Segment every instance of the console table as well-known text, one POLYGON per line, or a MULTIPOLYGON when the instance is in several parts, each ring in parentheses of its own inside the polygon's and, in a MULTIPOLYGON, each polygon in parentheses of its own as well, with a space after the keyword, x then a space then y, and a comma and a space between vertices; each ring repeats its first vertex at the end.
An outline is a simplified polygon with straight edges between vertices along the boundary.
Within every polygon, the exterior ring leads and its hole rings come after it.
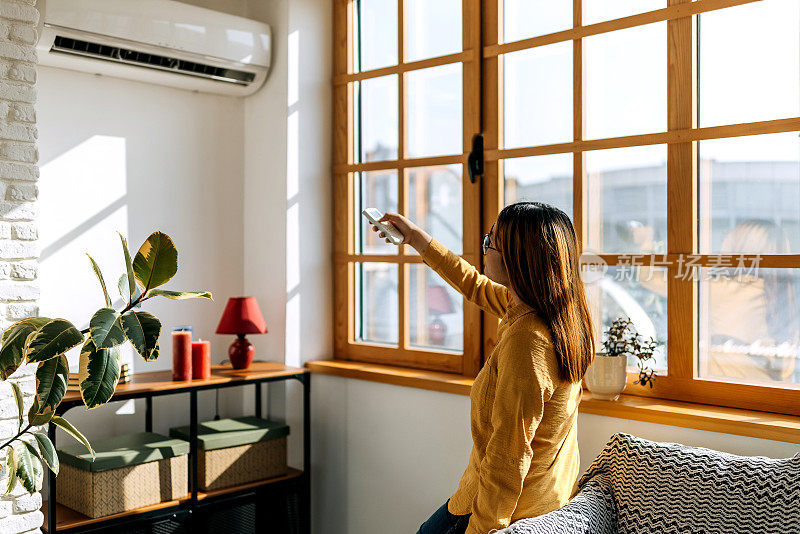
MULTIPOLYGON (((204 523, 203 512, 215 508, 230 509, 238 503, 251 502, 256 507, 269 505, 258 500, 259 496, 295 493, 299 501, 299 531, 303 534, 310 533, 310 374, 307 369, 291 367, 278 363, 255 361, 247 370, 234 370, 228 365, 213 365, 210 379, 175 382, 171 379, 171 370, 132 374, 131 383, 118 385, 111 401, 144 398, 146 402, 145 419, 145 431, 152 432, 153 422, 153 397, 189 392, 190 430, 190 452, 189 475, 190 493, 183 498, 95 519, 90 518, 57 503, 55 498, 57 477, 49 471, 49 501, 45 501, 42 508, 45 518, 43 530, 51 534, 58 532, 71 534, 107 531, 112 528, 120 534, 127 528, 162 520, 169 520, 184 527, 177 527, 175 531, 202 532, 204 526, 211 531, 211 525, 204 523), (262 385, 267 382, 286 381, 296 379, 303 385, 303 471, 291 467, 285 476, 259 481, 224 489, 204 492, 198 490, 198 391, 232 387, 253 386, 255 391, 255 417, 261 417, 262 385)), ((75 407, 83 405, 79 390, 70 386, 56 412, 58 416, 75 407)), ((50 423, 47 435, 56 444, 56 426, 50 423)))

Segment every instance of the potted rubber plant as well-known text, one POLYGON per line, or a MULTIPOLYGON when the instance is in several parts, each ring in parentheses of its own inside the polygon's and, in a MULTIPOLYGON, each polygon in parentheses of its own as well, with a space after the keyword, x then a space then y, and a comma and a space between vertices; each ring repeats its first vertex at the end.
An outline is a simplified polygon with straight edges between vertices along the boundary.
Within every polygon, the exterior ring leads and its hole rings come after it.
POLYGON ((144 302, 155 297, 179 300, 194 298, 212 299, 210 292, 182 292, 159 289, 177 273, 178 253, 170 237, 158 231, 149 236, 132 260, 125 238, 120 234, 126 270, 119 279, 118 288, 124 303, 119 311, 115 309, 99 266, 90 255, 89 261, 102 289, 105 305, 93 314, 86 329, 80 330, 67 320, 58 318, 32 317, 13 323, 0 335, 0 381, 6 381, 20 366, 36 363, 36 390, 25 422, 22 391, 15 382, 9 381, 18 413, 18 432, 0 445, 0 452, 5 452, 7 483, 0 494, 12 492, 18 481, 29 494, 41 490, 44 464, 57 475, 59 468, 58 454, 48 436, 38 430, 52 422, 80 442, 94 455, 90 442, 70 422, 56 414, 56 410, 67 390, 69 370, 66 352, 80 345, 79 380, 81 397, 86 407, 92 409, 107 403, 114 393, 120 376, 120 346, 130 342, 136 352, 146 363, 158 359, 161 324, 157 317, 140 308, 144 302))
POLYGON ((612 401, 617 400, 627 384, 627 366, 629 357, 635 357, 639 368, 639 375, 634 382, 652 387, 655 372, 651 367, 658 342, 652 338, 645 340, 637 331, 631 319, 620 317, 613 322, 605 332, 602 345, 603 350, 597 353, 593 363, 587 370, 585 377, 586 386, 595 398, 612 401))

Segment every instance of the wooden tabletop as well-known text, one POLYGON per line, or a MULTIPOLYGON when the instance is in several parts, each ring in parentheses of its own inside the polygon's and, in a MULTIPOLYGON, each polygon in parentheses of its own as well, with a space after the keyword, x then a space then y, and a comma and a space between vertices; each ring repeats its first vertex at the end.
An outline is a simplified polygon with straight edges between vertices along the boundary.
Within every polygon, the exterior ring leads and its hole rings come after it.
MULTIPOLYGON (((243 384, 269 378, 297 375, 307 373, 308 369, 292 367, 277 362, 254 361, 247 370, 234 370, 229 364, 212 366, 210 378, 203 380, 199 379, 188 381, 172 381, 172 370, 132 373, 130 383, 118 385, 112 400, 140 397, 148 393, 161 392, 177 392, 211 388, 217 386, 243 384)), ((62 403, 78 403, 82 402, 78 386, 70 386, 63 398, 62 403)))

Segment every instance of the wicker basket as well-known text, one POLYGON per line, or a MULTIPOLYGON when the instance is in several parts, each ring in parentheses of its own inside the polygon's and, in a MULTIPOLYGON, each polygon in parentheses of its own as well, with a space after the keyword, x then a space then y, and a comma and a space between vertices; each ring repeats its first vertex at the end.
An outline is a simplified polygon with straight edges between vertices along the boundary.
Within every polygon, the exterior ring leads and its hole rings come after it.
POLYGON ((97 518, 137 508, 184 497, 188 492, 188 442, 150 433, 139 433, 95 441, 93 445, 97 455, 96 461, 92 461, 91 455, 77 446, 66 447, 59 450, 60 468, 56 493, 58 502, 91 518, 97 518))
MULTIPOLYGON (((202 423, 198 428, 198 487, 204 491, 220 489, 284 475, 287 471, 287 436, 289 432, 288 426, 278 423, 253 417, 232 418, 202 423)), ((185 440, 189 440, 189 426, 170 429, 170 435, 185 440)))

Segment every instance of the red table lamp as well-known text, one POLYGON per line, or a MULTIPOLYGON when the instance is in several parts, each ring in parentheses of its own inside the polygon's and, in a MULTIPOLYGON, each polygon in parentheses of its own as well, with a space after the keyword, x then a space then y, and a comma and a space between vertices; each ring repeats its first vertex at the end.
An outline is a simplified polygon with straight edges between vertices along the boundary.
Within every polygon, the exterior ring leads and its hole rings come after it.
POLYGON ((435 317, 429 322, 429 342, 440 347, 445 344, 447 333, 447 329, 446 324, 441 320, 441 315, 452 314, 455 310, 452 301, 445 287, 436 285, 438 286, 428 286, 427 291, 428 313, 435 317))
POLYGON ((262 334, 267 333, 267 328, 261 312, 255 297, 233 297, 229 299, 216 331, 217 334, 234 334, 238 336, 229 348, 229 359, 234 369, 247 369, 252 362, 254 355, 254 346, 246 339, 245 334, 262 334))

